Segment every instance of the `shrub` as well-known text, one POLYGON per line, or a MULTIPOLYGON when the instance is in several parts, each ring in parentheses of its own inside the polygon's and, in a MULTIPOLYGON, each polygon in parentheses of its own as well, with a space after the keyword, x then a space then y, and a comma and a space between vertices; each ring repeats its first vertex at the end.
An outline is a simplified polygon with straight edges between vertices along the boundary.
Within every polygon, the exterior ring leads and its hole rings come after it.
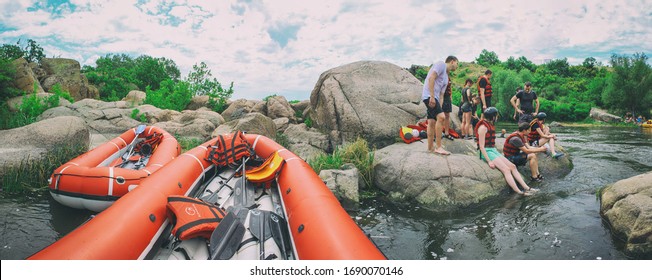
POLYGON ((178 111, 182 111, 190 103, 192 96, 188 83, 183 81, 176 83, 171 80, 166 80, 161 83, 159 90, 154 90, 146 89, 147 95, 145 101, 146 104, 150 104, 161 109, 169 109, 178 111))
POLYGON ((312 128, 312 126, 313 124, 311 119, 308 115, 304 121, 304 122, 308 128, 312 128))
POLYGON ((326 169, 339 169, 344 163, 351 163, 358 169, 361 177, 366 185, 362 188, 370 188, 373 183, 373 170, 374 152, 369 149, 367 141, 359 137, 355 142, 350 143, 338 148, 330 155, 324 154, 319 155, 308 161, 309 164, 317 174, 326 169))

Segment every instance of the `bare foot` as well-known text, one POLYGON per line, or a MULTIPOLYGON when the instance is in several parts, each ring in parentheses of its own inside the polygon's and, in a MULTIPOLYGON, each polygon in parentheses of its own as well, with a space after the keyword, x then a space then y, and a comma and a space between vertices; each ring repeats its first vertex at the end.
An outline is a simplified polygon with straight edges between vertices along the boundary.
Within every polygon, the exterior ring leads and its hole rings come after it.
POLYGON ((434 151, 434 152, 438 154, 445 155, 450 155, 451 153, 447 151, 442 148, 439 148, 434 151))

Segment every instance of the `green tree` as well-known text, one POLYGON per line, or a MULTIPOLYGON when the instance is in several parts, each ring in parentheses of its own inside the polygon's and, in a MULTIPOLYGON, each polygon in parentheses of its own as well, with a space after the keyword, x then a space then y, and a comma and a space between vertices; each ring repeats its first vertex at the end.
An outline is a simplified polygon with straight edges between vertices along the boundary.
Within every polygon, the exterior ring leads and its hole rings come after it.
POLYGON ((130 90, 138 89, 143 90, 148 88, 151 90, 158 90, 162 82, 166 80, 178 81, 180 73, 174 61, 164 58, 154 58, 150 56, 142 55, 135 59, 125 54, 110 54, 100 58, 96 62, 96 67, 84 66, 82 71, 91 83, 98 86, 101 99, 113 101, 124 98, 130 90))
POLYGON ((217 112, 221 112, 226 108, 226 103, 233 93, 233 82, 231 83, 229 88, 225 90, 217 79, 213 77, 211 71, 203 61, 199 65, 195 64, 192 71, 188 75, 186 79, 190 86, 190 90, 193 95, 205 95, 209 96, 209 105, 211 109, 217 112))
POLYGON ((24 51, 17 45, 3 44, 0 48, 0 59, 11 61, 12 61, 19 58, 24 56, 24 51))
POLYGON ((25 58, 28 62, 36 62, 40 63, 41 61, 45 56, 43 48, 33 40, 29 38, 27 45, 24 50, 25 56, 24 54, 25 58))
POLYGON ((567 58, 562 58, 564 59, 555 59, 545 64, 545 68, 551 73, 557 75, 561 77, 570 77, 571 75, 570 66, 567 60, 567 58))
POLYGON ((11 60, 3 58, 0 58, 0 103, 4 101, 9 98, 21 95, 21 91, 15 87, 14 82, 14 78, 16 69, 11 60))
POLYGON ((488 51, 485 49, 483 49, 480 54, 478 58, 476 58, 476 63, 483 66, 488 67, 499 64, 501 62, 500 61, 496 53, 492 51, 488 51))
POLYGON ((603 93, 602 99, 604 104, 609 108, 619 112, 629 111, 635 114, 649 114, 650 106, 652 103, 652 69, 647 62, 647 56, 643 53, 636 53, 631 57, 624 55, 612 55, 611 62, 614 71, 608 80, 607 87, 603 93))
POLYGON ((146 104, 150 104, 161 109, 169 109, 179 111, 184 110, 191 100, 192 96, 189 83, 185 81, 176 82, 170 79, 168 79, 161 82, 158 90, 152 90, 148 88, 146 90, 147 95, 145 101, 146 104))

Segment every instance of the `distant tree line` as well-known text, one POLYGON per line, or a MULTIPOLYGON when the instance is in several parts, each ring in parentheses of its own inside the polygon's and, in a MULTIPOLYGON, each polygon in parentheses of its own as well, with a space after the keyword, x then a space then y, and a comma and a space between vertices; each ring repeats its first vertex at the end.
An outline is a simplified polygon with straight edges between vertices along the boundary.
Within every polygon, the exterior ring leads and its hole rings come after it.
MULTIPOLYGON (((601 107, 621 115, 627 112, 649 116, 652 102, 652 69, 647 62, 647 55, 638 52, 632 56, 613 54, 610 61, 611 66, 605 66, 592 57, 588 57, 579 65, 570 65, 566 58, 552 60, 543 64, 537 65, 523 56, 516 58, 511 56, 504 62, 499 59, 495 52, 483 50, 474 61, 476 72, 470 70, 472 64, 461 63, 461 67, 452 76, 454 86, 460 88, 466 78, 471 78, 475 81, 487 68, 493 71, 492 84, 494 94, 493 102, 504 118, 511 117, 513 110, 509 101, 518 87, 522 87, 526 81, 532 82, 541 104, 540 111, 544 111, 555 120, 580 121, 588 117, 591 107, 601 107), (482 67, 480 72, 478 66, 482 67)), ((423 82, 430 67, 414 65, 407 70, 423 82)), ((453 92, 454 102, 459 100, 459 90, 453 92)))

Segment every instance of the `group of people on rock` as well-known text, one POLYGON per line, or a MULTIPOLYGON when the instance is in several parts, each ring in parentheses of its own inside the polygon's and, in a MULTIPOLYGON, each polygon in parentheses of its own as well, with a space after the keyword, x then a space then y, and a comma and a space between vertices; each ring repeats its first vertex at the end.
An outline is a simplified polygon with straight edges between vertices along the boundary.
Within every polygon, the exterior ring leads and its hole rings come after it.
MULTIPOLYGON (((508 135, 505 140, 502 155, 496 148, 496 130, 495 125, 499 112, 492 104, 491 70, 486 70, 484 74, 478 78, 477 85, 478 95, 472 94, 471 89, 474 83, 471 79, 466 79, 461 93, 462 97, 459 113, 462 122, 461 129, 461 138, 466 139, 474 139, 477 143, 480 159, 486 161, 491 169, 496 168, 501 171, 512 190, 519 194, 528 195, 539 190, 528 186, 517 169, 518 166, 529 164, 531 171, 531 180, 537 182, 543 181, 543 176, 539 173, 537 153, 545 153, 556 159, 565 154, 555 151, 555 142, 557 138, 544 123, 547 116, 544 112, 539 112, 539 102, 530 82, 526 82, 523 89, 519 89, 510 101, 515 110, 514 118, 518 120, 518 130, 508 135), (481 103, 483 113, 480 119, 475 113, 481 103)), ((428 123, 427 129, 428 151, 440 155, 451 155, 442 146, 442 138, 454 139, 449 135, 450 114, 452 110, 451 97, 451 82, 448 75, 457 69, 459 61, 455 56, 448 56, 445 61, 436 62, 430 69, 424 82, 422 99, 426 107, 428 123)))

